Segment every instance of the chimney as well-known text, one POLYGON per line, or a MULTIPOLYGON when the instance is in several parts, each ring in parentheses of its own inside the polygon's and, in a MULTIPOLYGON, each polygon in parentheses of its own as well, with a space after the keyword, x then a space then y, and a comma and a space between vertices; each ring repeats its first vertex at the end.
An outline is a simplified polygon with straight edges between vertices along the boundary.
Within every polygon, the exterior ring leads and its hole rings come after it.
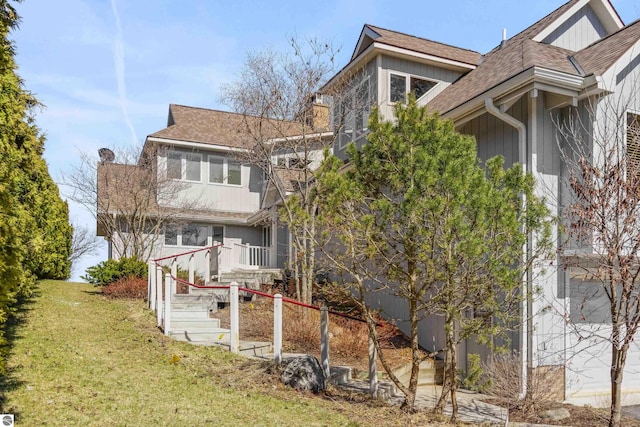
POLYGON ((323 102, 323 98, 321 94, 314 94, 307 105, 305 113, 306 124, 312 127, 314 131, 325 131, 329 130, 330 122, 330 117, 329 106, 323 102))

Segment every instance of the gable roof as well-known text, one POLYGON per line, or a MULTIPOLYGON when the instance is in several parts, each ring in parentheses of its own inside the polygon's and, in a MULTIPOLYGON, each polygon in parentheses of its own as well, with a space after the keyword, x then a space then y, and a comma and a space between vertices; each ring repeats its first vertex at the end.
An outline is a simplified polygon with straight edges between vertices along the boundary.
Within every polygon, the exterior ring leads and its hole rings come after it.
POLYGON ((575 54, 574 58, 580 65, 587 74, 601 75, 606 71, 629 49, 640 39, 640 19, 639 19, 614 33, 596 42, 575 54))
POLYGON ((540 66, 571 74, 579 75, 578 71, 571 63, 569 59, 573 52, 560 48, 532 41, 532 39, 544 29, 555 21, 581 0, 571 0, 532 25, 489 52, 479 66, 445 89, 429 103, 429 107, 433 110, 444 113, 487 91, 491 88, 533 66, 540 66))
POLYGON ((354 57, 363 51, 374 42, 386 45, 409 50, 416 52, 476 66, 480 57, 480 53, 427 39, 398 32, 367 24, 365 24, 359 43, 354 52, 354 57))
POLYGON ((209 109, 170 104, 169 109, 168 127, 149 135, 150 137, 236 148, 250 148, 256 143, 252 136, 257 128, 271 128, 261 133, 261 136, 279 137, 297 135, 301 133, 302 128, 300 123, 291 121, 264 120, 258 117, 241 114, 209 109))

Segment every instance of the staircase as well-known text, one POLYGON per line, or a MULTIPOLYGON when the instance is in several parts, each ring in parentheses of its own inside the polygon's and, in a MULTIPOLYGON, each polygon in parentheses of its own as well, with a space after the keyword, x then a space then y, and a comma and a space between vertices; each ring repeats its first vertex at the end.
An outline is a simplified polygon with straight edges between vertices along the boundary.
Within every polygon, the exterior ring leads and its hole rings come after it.
MULTIPOLYGON (((210 318, 210 313, 217 311, 217 306, 220 296, 211 289, 193 289, 191 294, 173 294, 171 301, 171 330, 168 335, 175 340, 190 342, 192 344, 211 346, 218 346, 230 350, 229 338, 230 334, 230 329, 221 328, 219 319, 210 318)), ((272 344, 268 342, 258 342, 240 341, 239 354, 248 357, 261 357, 272 352, 272 344)))
POLYGON ((215 295, 207 294, 173 294, 171 300, 171 329, 168 335, 177 340, 199 343, 214 341, 228 340, 229 330, 220 328, 220 324, 219 319, 214 319, 209 317, 209 312, 217 310, 217 300, 215 295))
MULTIPOLYGON (((426 359, 419 365, 418 386, 429 385, 440 385, 443 383, 444 365, 444 361, 436 359, 426 359)), ((403 384, 408 387, 411 373, 411 363, 394 370, 394 373, 403 384)))

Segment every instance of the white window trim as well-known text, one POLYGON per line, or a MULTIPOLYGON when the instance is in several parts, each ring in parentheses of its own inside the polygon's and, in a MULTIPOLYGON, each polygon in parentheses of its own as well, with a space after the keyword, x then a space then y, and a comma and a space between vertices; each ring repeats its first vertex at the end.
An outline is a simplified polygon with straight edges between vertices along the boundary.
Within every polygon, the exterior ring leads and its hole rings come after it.
POLYGON ((435 83, 435 85, 421 96, 421 97, 416 99, 418 102, 432 92, 441 82, 441 81, 435 79, 413 74, 395 71, 393 70, 388 70, 387 87, 387 105, 393 106, 396 103, 391 101, 391 76, 394 75, 401 76, 405 77, 405 99, 404 104, 406 104, 407 96, 410 91, 410 80, 412 77, 423 80, 428 81, 435 83))
POLYGON ((165 173, 167 177, 168 177, 169 159, 169 155, 172 154, 179 155, 181 163, 181 178, 170 178, 166 178, 176 181, 183 181, 197 183, 202 183, 202 154, 198 153, 189 153, 181 151, 173 150, 168 150, 165 157, 165 173), (187 155, 198 156, 199 160, 200 168, 200 180, 191 180, 187 179, 187 155))
POLYGON ((223 186, 238 187, 242 187, 243 183, 243 167, 242 162, 225 157, 219 155, 211 154, 207 156, 207 184, 212 185, 223 186), (220 183, 216 182, 211 182, 211 164, 210 159, 214 158, 222 160, 223 172, 223 182, 220 183), (240 167, 240 184, 232 184, 228 183, 229 171, 229 161, 237 163, 240 167))

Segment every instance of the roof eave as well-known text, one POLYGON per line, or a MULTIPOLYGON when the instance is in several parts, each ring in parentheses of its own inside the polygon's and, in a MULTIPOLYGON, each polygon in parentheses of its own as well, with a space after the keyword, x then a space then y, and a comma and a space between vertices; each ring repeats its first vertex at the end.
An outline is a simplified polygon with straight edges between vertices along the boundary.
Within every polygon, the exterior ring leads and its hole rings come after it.
POLYGON ((250 151, 247 148, 233 147, 194 141, 187 141, 167 138, 163 138, 151 136, 147 136, 147 141, 166 145, 170 145, 176 147, 193 148, 209 150, 242 153, 250 151))
MULTIPOLYGON (((573 97, 578 101, 594 93, 594 85, 599 81, 593 76, 584 77, 535 66, 527 69, 463 103, 443 113, 442 117, 454 120, 458 126, 484 113, 484 103, 487 98, 494 99, 495 105, 508 104, 530 90, 535 89, 556 93, 564 96, 573 97)), ((601 87, 596 85, 595 90, 599 91, 601 87)))

